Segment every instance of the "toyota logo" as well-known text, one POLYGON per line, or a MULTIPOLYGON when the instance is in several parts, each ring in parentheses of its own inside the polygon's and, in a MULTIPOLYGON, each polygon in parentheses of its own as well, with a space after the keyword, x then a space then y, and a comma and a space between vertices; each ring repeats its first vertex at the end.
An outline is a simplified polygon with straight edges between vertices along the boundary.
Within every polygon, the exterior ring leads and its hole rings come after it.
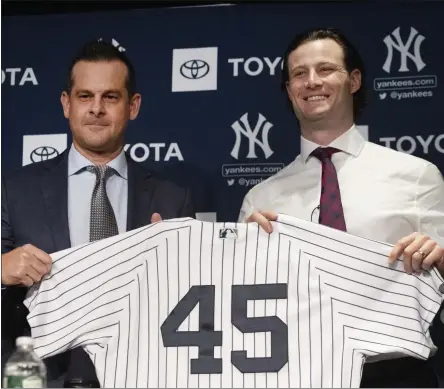
POLYGON ((30 158, 32 162, 38 162, 47 160, 55 157, 59 155, 59 153, 55 148, 48 146, 42 146, 33 150, 30 155, 30 158))
POLYGON ((189 60, 183 64, 180 68, 180 72, 182 76, 188 79, 198 79, 202 78, 207 75, 210 69, 208 63, 202 60, 189 60))

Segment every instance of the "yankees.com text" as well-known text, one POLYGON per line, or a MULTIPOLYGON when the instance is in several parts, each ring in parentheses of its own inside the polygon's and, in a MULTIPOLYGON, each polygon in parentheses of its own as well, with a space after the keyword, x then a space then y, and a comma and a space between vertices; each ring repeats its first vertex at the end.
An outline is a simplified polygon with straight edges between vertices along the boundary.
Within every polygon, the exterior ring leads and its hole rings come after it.
POLYGON ((285 165, 281 163, 258 163, 256 164, 226 164, 222 165, 222 176, 225 177, 253 176, 261 176, 272 175, 280 171, 285 165))

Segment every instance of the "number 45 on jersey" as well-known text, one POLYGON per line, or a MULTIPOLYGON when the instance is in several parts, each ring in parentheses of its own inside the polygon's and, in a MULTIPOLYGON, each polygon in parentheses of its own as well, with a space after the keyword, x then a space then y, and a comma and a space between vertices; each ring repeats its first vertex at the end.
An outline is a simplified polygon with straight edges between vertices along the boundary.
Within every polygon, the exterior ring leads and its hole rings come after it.
MULTIPOLYGON (((161 329, 164 347, 186 347, 195 346, 199 348, 198 358, 191 360, 191 374, 222 374, 222 359, 214 357, 214 347, 223 345, 223 331, 214 331, 215 297, 215 285, 192 286, 187 294, 182 298, 163 323, 161 329), (199 302, 199 331, 178 331, 178 328, 199 302)), ((240 372, 245 373, 278 372, 288 361, 288 327, 278 316, 256 317, 247 317, 247 300, 287 299, 287 284, 280 284, 234 285, 230 288, 232 293, 231 306, 231 322, 241 333, 271 332, 271 357, 247 358, 247 351, 231 351, 231 362, 240 372)))

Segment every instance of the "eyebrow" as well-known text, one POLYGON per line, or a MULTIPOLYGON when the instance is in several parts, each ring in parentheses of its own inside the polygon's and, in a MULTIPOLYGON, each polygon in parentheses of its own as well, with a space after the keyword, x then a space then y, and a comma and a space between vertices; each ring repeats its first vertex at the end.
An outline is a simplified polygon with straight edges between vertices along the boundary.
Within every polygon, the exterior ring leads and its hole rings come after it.
MULTIPOLYGON (((322 62, 316 64, 315 66, 319 66, 328 65, 336 67, 340 67, 341 66, 333 62, 326 61, 322 61, 322 62)), ((308 66, 305 64, 301 64, 294 67, 294 68, 290 70, 290 74, 292 74, 296 71, 303 68, 305 68, 308 66)))
MULTIPOLYGON (((339 65, 333 62, 329 61, 322 61, 318 63, 317 62, 316 66, 321 65, 332 65, 339 66, 339 65)), ((293 69, 293 70, 298 68, 307 67, 307 65, 305 64, 300 64, 296 66, 293 69)))
MULTIPOLYGON (((105 94, 114 93, 119 95, 123 94, 117 89, 108 89, 110 90, 106 90, 102 93, 105 94)), ((86 89, 80 89, 75 93, 78 94, 84 93, 87 94, 95 94, 91 91, 86 89)))

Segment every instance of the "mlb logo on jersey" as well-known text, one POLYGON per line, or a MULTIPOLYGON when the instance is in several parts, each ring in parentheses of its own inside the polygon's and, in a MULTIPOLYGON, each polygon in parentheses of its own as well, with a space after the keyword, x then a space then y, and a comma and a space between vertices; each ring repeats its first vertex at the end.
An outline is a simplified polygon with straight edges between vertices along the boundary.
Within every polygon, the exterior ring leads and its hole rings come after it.
POLYGON ((237 229, 233 228, 223 228, 219 230, 219 238, 222 239, 237 239, 238 235, 237 233, 237 229))

